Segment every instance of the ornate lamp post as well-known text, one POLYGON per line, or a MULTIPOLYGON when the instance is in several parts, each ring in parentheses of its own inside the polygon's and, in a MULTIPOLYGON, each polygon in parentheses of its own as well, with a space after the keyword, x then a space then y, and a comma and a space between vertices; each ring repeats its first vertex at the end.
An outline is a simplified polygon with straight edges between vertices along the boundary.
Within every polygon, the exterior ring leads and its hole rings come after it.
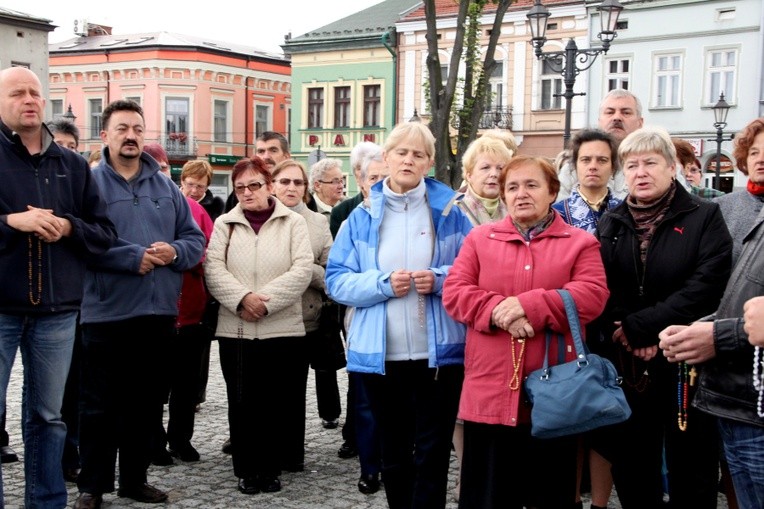
POLYGON ((577 95, 585 95, 585 93, 574 93, 573 89, 578 74, 589 69, 600 53, 605 53, 609 50, 610 44, 617 35, 616 30, 618 18, 624 7, 616 0, 604 0, 597 9, 600 13, 601 29, 597 37, 602 41, 602 46, 597 48, 579 49, 574 39, 570 39, 564 51, 542 52, 547 40, 545 33, 550 12, 542 5, 541 0, 536 0, 534 5, 527 14, 531 30, 531 42, 535 50, 536 57, 540 60, 547 61, 552 69, 563 76, 565 91, 562 95, 566 101, 564 143, 566 147, 570 136, 572 98, 577 95))
POLYGON ((724 93, 720 93, 719 101, 713 106, 714 118, 714 126, 716 129, 716 136, 715 140, 717 144, 715 174, 713 188, 720 191, 721 183, 720 173, 721 165, 721 146, 723 141, 729 141, 733 139, 734 135, 724 138, 723 131, 727 125, 726 121, 730 106, 724 99, 724 93))
POLYGON ((68 120, 73 123, 76 119, 77 118, 73 113, 71 103, 68 107, 68 108, 67 112, 62 115, 62 118, 68 120))

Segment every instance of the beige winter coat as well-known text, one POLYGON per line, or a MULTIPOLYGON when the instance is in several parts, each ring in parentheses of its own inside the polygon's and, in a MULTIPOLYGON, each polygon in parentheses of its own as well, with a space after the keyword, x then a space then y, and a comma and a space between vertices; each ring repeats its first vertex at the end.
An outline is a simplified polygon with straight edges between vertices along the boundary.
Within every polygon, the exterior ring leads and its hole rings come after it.
POLYGON ((312 269, 312 278, 309 286, 302 297, 303 316, 306 332, 318 331, 320 315, 322 308, 322 293, 325 289, 324 277, 328 254, 333 242, 328 221, 325 215, 310 210, 303 202, 290 209, 301 215, 306 221, 309 232, 311 246, 314 258, 312 269))
POLYGON ((221 304, 216 335, 220 337, 254 339, 301 336, 305 334, 302 312, 302 296, 312 279, 313 256, 308 229, 304 217, 291 211, 277 200, 270 198, 276 202, 274 212, 256 235, 245 216, 240 204, 216 220, 204 265, 207 284, 210 292, 221 304), (236 310, 244 296, 251 292, 263 294, 270 298, 265 304, 268 314, 256 322, 243 321, 236 310))

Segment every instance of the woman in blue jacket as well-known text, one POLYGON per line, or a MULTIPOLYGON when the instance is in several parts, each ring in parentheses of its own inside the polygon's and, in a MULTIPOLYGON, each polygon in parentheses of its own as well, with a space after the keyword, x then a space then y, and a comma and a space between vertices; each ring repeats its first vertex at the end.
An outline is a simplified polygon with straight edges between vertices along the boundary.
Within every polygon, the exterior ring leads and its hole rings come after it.
POLYGON ((339 231, 329 255, 326 280, 329 294, 335 301, 356 308, 348 332, 348 370, 360 373, 382 436, 383 476, 389 508, 444 508, 452 436, 463 376, 465 328, 447 315, 441 304, 442 284, 472 224, 457 207, 451 206, 454 190, 425 176, 434 162, 434 139, 428 128, 418 122, 397 125, 385 143, 384 157, 391 175, 371 189, 370 208, 357 207, 339 231))

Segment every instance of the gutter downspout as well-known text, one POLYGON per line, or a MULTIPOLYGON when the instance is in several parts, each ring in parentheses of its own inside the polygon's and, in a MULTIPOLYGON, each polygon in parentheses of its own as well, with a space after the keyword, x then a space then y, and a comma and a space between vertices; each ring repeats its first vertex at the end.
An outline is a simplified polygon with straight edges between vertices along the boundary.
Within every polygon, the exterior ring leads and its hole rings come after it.
POLYGON ((394 33, 394 30, 387 30, 381 37, 381 42, 391 55, 393 60, 394 75, 393 76, 393 91, 392 110, 392 126, 396 126, 397 122, 397 86, 398 64, 397 54, 389 44, 388 42, 391 38, 391 33, 394 33))

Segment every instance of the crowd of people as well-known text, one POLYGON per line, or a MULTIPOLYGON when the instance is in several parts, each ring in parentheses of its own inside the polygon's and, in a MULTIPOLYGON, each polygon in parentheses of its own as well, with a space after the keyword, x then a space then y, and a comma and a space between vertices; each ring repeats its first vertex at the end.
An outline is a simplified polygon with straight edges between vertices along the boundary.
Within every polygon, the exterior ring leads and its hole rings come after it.
MULTIPOLYGON (((237 161, 230 175, 233 191, 226 201, 211 193, 212 169, 206 161, 188 161, 177 185, 171 180, 167 155, 159 144, 145 143, 144 111, 134 101, 114 100, 103 110, 102 148, 90 163, 78 154, 79 132, 64 119, 43 124, 44 101, 40 79, 26 68, 0 70, 0 168, 6 177, 0 192, 0 259, 8 269, 0 277, 0 420, 17 349, 24 358, 23 418, 25 507, 58 509, 67 506, 66 482, 77 482, 75 509, 98 509, 109 492, 145 503, 165 503, 168 493, 146 482, 149 465, 200 461, 193 443, 195 414, 205 399, 211 344, 217 344, 227 397, 229 430, 220 430, 242 495, 280 491, 280 473, 304 471, 308 369, 315 371, 318 412, 324 429, 338 428, 342 407, 336 371, 347 366, 348 388, 339 458, 359 460, 358 490, 369 495, 383 488, 390 509, 442 509, 451 496, 464 508, 572 509, 583 506, 581 492, 591 492, 591 509, 606 508, 614 486, 623 509, 651 509, 670 508, 716 509, 721 471, 730 507, 764 508, 764 266, 764 119, 753 120, 735 140, 735 160, 748 179, 747 188, 727 195, 702 187, 693 147, 658 127, 645 126, 638 97, 616 89, 602 99, 598 127, 579 130, 556 161, 520 154, 512 135, 490 130, 471 144, 462 161, 464 183, 457 191, 427 176, 435 157, 435 139, 426 124, 406 121, 394 127, 382 146, 365 141, 351 151, 351 167, 361 193, 346 200, 342 160, 324 158, 309 168, 291 158, 287 139, 270 131, 258 137, 255 154, 237 161), (574 361, 573 335, 559 289, 572 295, 590 350, 613 362, 632 413, 625 422, 551 440, 534 437, 524 380, 545 363, 547 333, 562 338, 550 359, 574 361), (447 483, 452 449, 459 464, 458 484, 450 494, 447 483), (161 414, 169 402, 167 430, 161 414)), ((3 462, 15 459, 6 438, 1 449, 3 462)))

